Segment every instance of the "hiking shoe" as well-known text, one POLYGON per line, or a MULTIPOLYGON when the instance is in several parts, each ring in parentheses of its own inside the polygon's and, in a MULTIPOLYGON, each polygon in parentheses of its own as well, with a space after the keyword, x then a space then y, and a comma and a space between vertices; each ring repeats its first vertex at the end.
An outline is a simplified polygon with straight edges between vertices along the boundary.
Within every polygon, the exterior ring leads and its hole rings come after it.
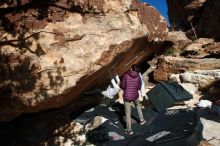
POLYGON ((126 135, 132 135, 133 133, 133 131, 129 129, 126 129, 125 132, 126 135))
POLYGON ((144 119, 142 120, 140 120, 140 125, 144 125, 146 122, 146 120, 144 119))

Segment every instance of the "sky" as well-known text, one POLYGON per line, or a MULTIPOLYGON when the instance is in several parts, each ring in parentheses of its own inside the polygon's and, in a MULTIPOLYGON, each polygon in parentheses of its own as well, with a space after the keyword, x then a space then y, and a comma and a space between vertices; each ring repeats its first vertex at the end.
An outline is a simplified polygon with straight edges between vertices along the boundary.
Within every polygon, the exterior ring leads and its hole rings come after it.
POLYGON ((166 0, 141 0, 139 1, 146 2, 151 5, 155 7, 165 18, 167 21, 168 22, 167 7, 166 0))

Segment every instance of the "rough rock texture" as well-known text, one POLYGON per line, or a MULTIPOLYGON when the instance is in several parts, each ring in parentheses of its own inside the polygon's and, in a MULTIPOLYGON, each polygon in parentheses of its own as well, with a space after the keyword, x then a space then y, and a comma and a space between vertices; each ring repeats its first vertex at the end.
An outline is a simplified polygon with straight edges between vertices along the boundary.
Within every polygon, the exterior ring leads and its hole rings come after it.
POLYGON ((179 83, 181 86, 191 94, 194 95, 198 92, 198 87, 195 86, 195 84, 189 83, 179 83))
POLYGON ((177 49, 175 50, 180 50, 188 45, 192 43, 193 42, 189 39, 187 37, 185 33, 186 32, 180 31, 169 31, 167 36, 166 40, 169 41, 173 42, 173 48, 177 49))
POLYGON ((180 30, 188 31, 189 36, 191 36, 191 37, 195 35, 192 30, 194 27, 196 34, 200 37, 213 37, 219 40, 220 38, 220 33, 219 24, 220 26, 219 15, 220 1, 218 0, 167 0, 168 10, 168 14, 171 24, 175 30, 182 29, 180 30))
POLYGON ((204 88, 205 92, 206 90, 207 92, 210 96, 212 99, 216 100, 220 100, 220 80, 217 80, 215 81, 209 85, 204 88))
POLYGON ((190 17, 196 17, 200 11, 201 8, 207 0, 167 0, 168 9, 168 13, 169 19, 172 25, 175 25, 177 27, 181 27, 181 26, 185 28, 190 27, 190 23, 189 25, 188 20, 189 20, 193 19, 190 17))
POLYGON ((210 55, 207 57, 211 57, 220 58, 220 42, 216 42, 216 43, 209 45, 205 50, 204 48, 205 53, 208 53, 210 55))
POLYGON ((209 85, 213 82, 220 79, 220 70, 195 70, 197 71, 189 72, 181 73, 180 75, 180 79, 183 83, 184 82, 190 83, 197 84, 201 87, 204 87, 209 85))
POLYGON ((32 0, 22 0, 21 3, 15 3, 19 1, 12 1, 12 3, 1 3, 0 11, 1 15, 0 44, 0 58, 1 62, 0 67, 0 92, 0 121, 10 120, 24 112, 35 112, 47 109, 61 107, 74 101, 81 95, 83 91, 95 86, 100 86, 110 79, 109 72, 113 69, 115 73, 121 75, 134 63, 140 62, 151 55, 160 48, 167 32, 167 25, 162 16, 152 7, 146 4, 142 4, 135 0, 123 0, 107 1, 101 0, 87 1, 77 0, 73 1, 61 0, 56 2, 47 0, 42 1, 32 0))
POLYGON ((200 49, 204 48, 201 46, 207 45, 215 42, 214 41, 213 39, 205 38, 200 38, 196 40, 192 43, 184 48, 184 50, 189 51, 198 51, 196 52, 201 51, 203 51, 200 49))
POLYGON ((201 120, 203 124, 204 128, 203 133, 203 138, 208 141, 210 141, 208 142, 214 146, 219 146, 220 144, 220 135, 219 137, 220 126, 219 121, 220 123, 219 117, 215 118, 214 120, 209 118, 205 118, 207 117, 201 119, 201 120))
POLYGON ((195 59, 187 58, 173 57, 169 56, 165 57, 161 56, 163 57, 158 58, 157 67, 158 68, 154 70, 154 76, 155 80, 160 81, 168 81, 169 78, 171 74, 176 73, 174 74, 181 73, 182 73, 186 71, 203 70, 220 69, 220 60, 218 59, 211 58, 209 59, 195 59))
MULTIPOLYGON (((192 94, 196 94, 196 93, 198 90, 198 86, 195 85, 197 85, 197 81, 196 84, 193 83, 189 81, 190 82, 184 82, 184 81, 180 79, 180 77, 182 74, 186 74, 184 73, 180 74, 182 73, 179 74, 171 74, 169 78, 169 81, 174 81, 179 83, 177 84, 179 84, 190 93, 192 94)), ((187 71, 186 73, 188 73, 187 71)))
MULTIPOLYGON (((67 124, 62 126, 55 130, 54 131, 53 136, 51 136, 51 138, 44 142, 45 145, 62 146, 70 146, 75 145, 84 146, 82 145, 90 146, 94 146, 94 144, 90 144, 90 143, 86 141, 86 132, 90 131, 89 130, 89 129, 84 127, 84 125, 82 125, 76 122, 71 122, 67 124)), ((101 125, 102 123, 98 124, 101 125)), ((95 121, 95 119, 92 120, 95 121)), ((87 124, 90 125, 90 124, 91 123, 87 124)), ((97 128, 96 126, 95 128, 97 128)))
POLYGON ((94 146, 94 144, 90 144, 86 139, 86 133, 96 128, 106 121, 107 119, 103 118, 105 117, 96 116, 86 125, 85 126, 73 121, 54 130, 53 135, 51 138, 44 142, 45 145, 62 146, 68 146, 75 145, 84 146, 82 145, 90 146, 94 146))
POLYGON ((182 31, 169 31, 167 36, 166 39, 168 41, 172 42, 172 44, 169 48, 168 46, 169 49, 166 50, 164 54, 166 55, 179 56, 180 56, 181 52, 182 54, 182 49, 188 45, 192 43, 192 41, 191 40, 187 38, 186 33, 182 31))
POLYGON ((214 70, 199 70, 191 71, 187 71, 183 73, 177 74, 171 74, 169 78, 169 80, 176 81, 180 83, 190 83, 196 85, 201 89, 208 86, 213 83, 214 83, 214 81, 220 80, 220 70, 218 69, 214 70))
POLYGON ((219 43, 215 43, 213 39, 207 38, 200 38, 196 40, 187 46, 183 49, 181 55, 186 57, 195 58, 203 58, 207 57, 211 58, 210 57, 214 58, 218 56, 219 54, 220 47, 219 49, 219 43))
POLYGON ((214 146, 208 142, 209 141, 203 140, 199 143, 199 145, 197 146, 214 146))

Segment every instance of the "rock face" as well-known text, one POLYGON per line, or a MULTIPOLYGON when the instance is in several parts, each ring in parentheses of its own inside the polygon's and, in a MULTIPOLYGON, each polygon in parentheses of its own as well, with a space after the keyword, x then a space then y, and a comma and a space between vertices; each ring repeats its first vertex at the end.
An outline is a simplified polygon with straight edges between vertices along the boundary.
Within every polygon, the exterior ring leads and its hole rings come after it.
POLYGON ((200 38, 196 40, 192 43, 191 44, 184 48, 184 50, 189 51, 197 51, 198 52, 203 50, 201 49, 205 47, 202 46, 209 45, 212 43, 214 43, 214 40, 212 39, 204 38, 200 38))
POLYGON ((162 16, 152 7, 146 4, 142 4, 135 0, 118 0, 112 1, 96 0, 92 1, 88 0, 83 1, 79 0, 72 1, 62 0, 54 2, 49 0, 41 1, 34 0, 30 1, 22 0, 9 3, 0 2, 1 23, 0 36, 0 58, 1 62, 0 77, 0 121, 10 120, 24 112, 35 112, 47 109, 61 107, 74 101, 86 90, 94 86, 100 86, 110 79, 108 71, 112 71, 120 75, 124 73, 133 63, 138 63, 159 49, 167 33, 167 25, 162 16))
POLYGON ((220 69, 220 60, 211 58, 209 60, 208 58, 202 59, 181 58, 178 57, 166 56, 168 57, 162 57, 158 59, 157 69, 154 70, 154 78, 158 81, 168 81, 169 78, 171 74, 183 73, 187 71, 203 70, 207 70, 220 69))
POLYGON ((187 37, 185 33, 186 32, 180 31, 169 31, 167 36, 166 40, 171 42, 173 43, 172 47, 169 48, 172 49, 173 54, 177 56, 179 56, 182 51, 182 47, 183 48, 192 43, 193 42, 189 39, 187 37))
POLYGON ((179 82, 188 83, 196 84, 199 88, 203 88, 208 86, 214 82, 215 81, 220 80, 220 70, 218 69, 214 70, 199 70, 191 71, 187 71, 183 73, 177 74, 172 74, 170 79, 172 79, 179 82))
POLYGON ((173 45, 170 50, 165 51, 163 56, 158 57, 149 62, 151 70, 153 73, 153 78, 157 81, 176 81, 182 85, 186 85, 187 89, 190 93, 194 94, 198 91, 205 91, 213 97, 218 98, 220 94, 218 93, 219 87, 214 85, 217 85, 220 79, 219 69, 220 65, 219 55, 220 57, 219 51, 220 47, 219 46, 219 42, 215 42, 213 38, 199 38, 193 41, 189 41, 184 34, 184 32, 178 31, 170 31, 166 39, 170 41, 174 44, 173 45))
POLYGON ((188 39, 185 33, 181 31, 169 31, 166 39, 168 41, 170 41, 174 43, 174 46, 173 47, 177 49, 181 49, 184 48, 184 47, 192 42, 190 39, 188 39))
POLYGON ((214 40, 213 39, 203 38, 199 38, 199 39, 195 41, 189 45, 185 47, 182 51, 182 55, 186 56, 184 57, 197 58, 219 58, 220 54, 220 43, 218 42, 214 42, 214 40))
POLYGON ((189 36, 193 36, 195 35, 192 30, 194 27, 196 34, 197 32, 198 37, 213 37, 219 40, 220 38, 220 33, 219 24, 220 26, 219 15, 220 1, 218 0, 167 0, 168 9, 168 13, 169 19, 172 25, 175 30, 181 29, 182 30, 187 31, 189 36))
POLYGON ((202 70, 196 70, 198 71, 191 72, 187 72, 180 74, 180 80, 181 78, 182 82, 186 82, 190 83, 199 84, 201 86, 207 86, 213 82, 213 81, 218 80, 220 79, 220 70, 210 70, 206 71, 202 70))
POLYGON ((220 143, 220 137, 218 131, 220 130, 219 125, 219 117, 215 116, 215 119, 211 120, 213 119, 210 120, 210 118, 212 115, 212 113, 210 112, 205 113, 209 116, 205 116, 209 118, 201 118, 201 121, 204 127, 203 134, 204 139, 208 141, 210 141, 208 142, 214 146, 218 146, 220 143), (211 115, 208 115, 209 114, 211 115))

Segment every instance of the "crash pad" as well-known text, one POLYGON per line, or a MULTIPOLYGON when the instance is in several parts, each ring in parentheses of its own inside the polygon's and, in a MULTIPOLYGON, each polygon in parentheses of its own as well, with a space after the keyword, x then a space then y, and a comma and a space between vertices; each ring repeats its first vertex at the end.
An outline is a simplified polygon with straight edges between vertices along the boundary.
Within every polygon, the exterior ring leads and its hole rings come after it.
POLYGON ((160 83, 156 85, 156 86, 146 93, 149 99, 157 111, 162 111, 167 110, 165 109, 171 106, 171 105, 177 101, 185 101, 191 99, 192 99, 192 95, 187 91, 180 85, 176 82, 160 82, 160 83))
POLYGON ((132 123, 132 129, 135 133, 131 135, 125 135, 124 132, 125 127, 122 121, 115 121, 115 122, 110 119, 106 121, 97 128, 90 131, 86 134, 87 141, 93 144, 101 146, 149 146, 177 146, 175 145, 182 146, 195 146, 199 143, 202 138, 202 132, 203 126, 200 120, 199 115, 197 112, 186 109, 176 110, 170 110, 163 112, 159 113, 155 115, 153 110, 143 109, 144 117, 148 122, 152 117, 155 117, 151 121, 144 125, 140 125, 138 121, 132 123), (108 134, 113 132, 121 138, 115 141, 115 137, 112 137, 108 134), (148 112, 151 113, 151 116, 145 114, 148 112), (146 118, 145 116, 150 116, 146 118))

